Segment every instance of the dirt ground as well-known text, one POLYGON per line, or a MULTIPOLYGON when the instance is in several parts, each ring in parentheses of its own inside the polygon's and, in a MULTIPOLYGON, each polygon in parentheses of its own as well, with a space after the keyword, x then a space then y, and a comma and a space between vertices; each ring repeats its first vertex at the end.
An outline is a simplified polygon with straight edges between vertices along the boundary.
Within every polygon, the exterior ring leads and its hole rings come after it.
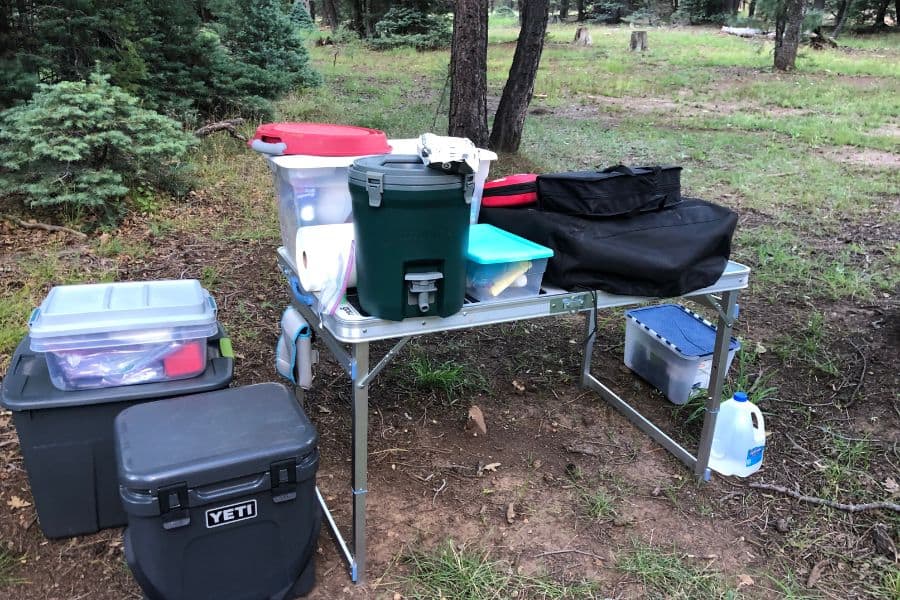
MULTIPOLYGON (((848 513, 819 508, 748 488, 746 482, 716 476, 710 484, 698 484, 686 468, 595 396, 576 386, 583 326, 581 317, 569 316, 419 338, 376 381, 371 391, 367 585, 352 586, 330 536, 322 534, 317 555, 317 586, 310 598, 393 598, 403 590, 404 556, 413 548, 431 548, 447 539, 487 550, 522 573, 545 573, 560 581, 599 581, 601 597, 642 598, 648 595, 641 582, 617 569, 617 559, 639 542, 679 553, 697 567, 717 572, 747 597, 782 598, 786 576, 804 594, 834 598, 866 597, 892 560, 900 521, 882 512, 848 513), (408 362, 411 356, 462 363, 480 382, 453 397, 410 384, 408 362), (600 488, 611 501, 611 511, 596 520, 585 513, 582 496, 600 488), (478 437, 464 427, 470 404, 482 407, 489 433, 478 437)), ((815 492, 821 488, 827 467, 842 456, 830 445, 834 439, 866 439, 872 450, 852 489, 839 489, 837 495, 850 501, 889 497, 900 476, 897 350, 900 337, 900 308, 893 296, 866 303, 834 302, 826 308, 835 335, 829 348, 841 362, 840 377, 790 366, 769 350, 754 367, 760 374, 770 372, 778 393, 763 404, 771 434, 762 471, 754 479, 815 492)), ((7 287, 24 286, 35 248, 54 247, 65 270, 93 275, 112 272, 118 280, 202 276, 206 265, 219 265, 213 291, 237 352, 235 385, 275 380, 272 357, 280 311, 288 300, 275 261, 274 242, 217 240, 202 232, 154 235, 143 216, 122 225, 120 232, 153 248, 146 256, 103 257, 94 244, 61 234, 22 229, 0 221, 0 255, 7 287)), ((17 559, 11 574, 22 581, 0 590, 0 597, 25 600, 121 599, 141 597, 123 560, 120 529, 68 540, 49 541, 40 533, 10 414, 0 414, 0 536, 4 549, 17 559)), ((319 483, 340 524, 349 525, 349 387, 337 365, 325 359, 304 405, 322 435, 319 483)), ((601 312, 600 334, 593 362, 595 372, 679 438, 694 443, 700 432, 658 394, 631 374, 622 362, 622 314, 601 312)), ((776 306, 757 297, 752 286, 742 295, 737 334, 764 347, 798 326, 809 300, 788 295, 776 306)), ((175 219, 209 219, 228 210, 225 200, 195 194, 188 205, 164 209, 175 219)), ((389 346, 377 344, 372 357, 380 356, 389 346)), ((749 214, 749 223, 766 217, 749 214)))

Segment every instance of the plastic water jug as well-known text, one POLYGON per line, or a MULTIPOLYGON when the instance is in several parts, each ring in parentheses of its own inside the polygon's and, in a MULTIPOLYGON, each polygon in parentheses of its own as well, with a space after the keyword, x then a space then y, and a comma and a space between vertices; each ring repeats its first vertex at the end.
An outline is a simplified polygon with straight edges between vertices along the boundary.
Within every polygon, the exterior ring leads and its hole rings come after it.
POLYGON ((758 470, 762 463, 765 446, 765 432, 763 415, 759 408, 749 401, 746 392, 736 392, 733 397, 721 404, 715 428, 710 456, 709 467, 721 474, 746 477, 758 470))

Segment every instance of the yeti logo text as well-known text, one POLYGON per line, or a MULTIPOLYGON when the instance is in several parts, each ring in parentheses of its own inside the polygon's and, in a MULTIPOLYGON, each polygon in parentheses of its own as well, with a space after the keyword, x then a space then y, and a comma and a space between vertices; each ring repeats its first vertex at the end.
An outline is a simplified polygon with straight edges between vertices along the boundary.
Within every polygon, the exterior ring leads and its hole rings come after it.
POLYGON ((212 528, 233 523, 242 520, 253 518, 257 516, 257 502, 256 499, 230 505, 207 510, 206 513, 206 524, 207 528, 212 528))

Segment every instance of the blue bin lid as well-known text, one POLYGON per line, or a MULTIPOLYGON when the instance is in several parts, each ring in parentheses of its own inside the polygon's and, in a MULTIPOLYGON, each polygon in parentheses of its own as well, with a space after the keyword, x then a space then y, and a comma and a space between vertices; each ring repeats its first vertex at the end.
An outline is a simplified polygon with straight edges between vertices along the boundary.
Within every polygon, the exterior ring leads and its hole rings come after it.
MULTIPOLYGON (((716 330, 714 326, 695 313, 678 304, 665 304, 626 311, 626 316, 634 320, 639 324, 650 330, 664 341, 673 346, 685 356, 701 356, 711 354, 714 350, 716 334, 716 330)), ((739 341, 732 337, 729 346, 729 351, 737 350, 740 346, 739 341)))
POLYGON ((470 226, 467 254, 468 259, 480 264, 493 264, 536 260, 553 257, 552 250, 511 233, 488 224, 475 224, 470 226))

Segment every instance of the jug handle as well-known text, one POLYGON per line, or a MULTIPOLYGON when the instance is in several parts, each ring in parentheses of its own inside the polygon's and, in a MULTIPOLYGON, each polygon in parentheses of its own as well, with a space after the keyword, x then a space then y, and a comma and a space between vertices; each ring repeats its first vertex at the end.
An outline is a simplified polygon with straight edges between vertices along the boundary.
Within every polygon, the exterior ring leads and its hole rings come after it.
POLYGON ((756 404, 749 403, 751 410, 751 420, 754 415, 757 421, 754 425, 754 438, 756 443, 763 444, 765 443, 765 430, 763 413, 756 404))

